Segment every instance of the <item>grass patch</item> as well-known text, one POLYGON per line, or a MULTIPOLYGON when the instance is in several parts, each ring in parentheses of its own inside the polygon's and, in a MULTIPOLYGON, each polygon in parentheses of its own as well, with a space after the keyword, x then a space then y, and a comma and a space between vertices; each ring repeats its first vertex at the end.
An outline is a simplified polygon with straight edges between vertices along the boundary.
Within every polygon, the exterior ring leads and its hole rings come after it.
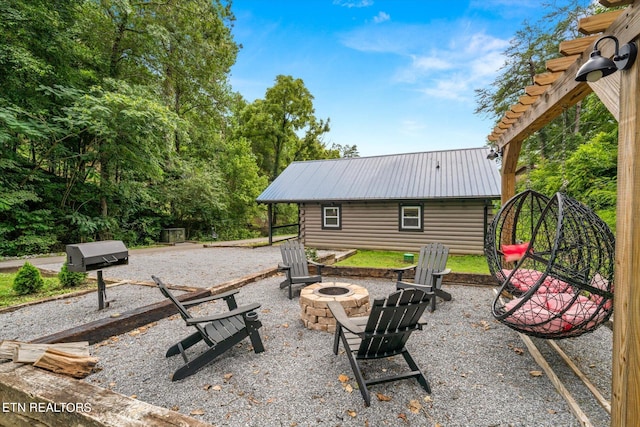
MULTIPOLYGON (((406 267, 415 263, 404 262, 404 252, 388 251, 362 250, 358 250, 356 254, 335 264, 339 266, 364 267, 389 268, 399 268, 406 267)), ((449 255, 446 268, 450 268, 453 272, 460 273, 489 274, 486 258, 481 255, 449 255)), ((415 261, 418 261, 418 254, 413 252, 415 261)))
POLYGON ((82 290, 95 288, 96 285, 90 281, 80 286, 65 288, 61 285, 57 277, 43 277, 44 281, 44 286, 39 292, 26 295, 17 295, 13 289, 13 283, 16 273, 0 273, 0 307, 6 307, 29 302, 46 298, 70 293, 82 290))

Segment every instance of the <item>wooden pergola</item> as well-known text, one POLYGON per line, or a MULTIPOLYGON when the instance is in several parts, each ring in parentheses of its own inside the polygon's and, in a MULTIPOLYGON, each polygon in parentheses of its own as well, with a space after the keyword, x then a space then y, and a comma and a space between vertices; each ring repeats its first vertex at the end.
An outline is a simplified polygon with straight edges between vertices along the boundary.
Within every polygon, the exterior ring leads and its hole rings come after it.
MULTIPOLYGON (((579 31, 584 37, 560 43, 560 52, 565 56, 546 62, 547 72, 536 76, 533 85, 525 88, 525 92, 504 116, 488 137, 502 152, 502 199, 503 203, 515 195, 516 174, 518 159, 523 141, 563 112, 565 108, 575 105, 591 92, 595 93, 619 123, 616 243, 612 381, 611 426, 640 426, 640 105, 640 58, 630 69, 617 72, 594 83, 576 82, 575 77, 578 70, 588 59, 595 41, 603 35, 615 36, 623 45, 634 40, 637 44, 640 33, 640 1, 628 0, 598 0, 605 7, 627 6, 623 9, 614 10, 582 19, 579 23, 579 31)), ((613 57, 614 44, 605 42, 598 45, 604 57, 613 57)))

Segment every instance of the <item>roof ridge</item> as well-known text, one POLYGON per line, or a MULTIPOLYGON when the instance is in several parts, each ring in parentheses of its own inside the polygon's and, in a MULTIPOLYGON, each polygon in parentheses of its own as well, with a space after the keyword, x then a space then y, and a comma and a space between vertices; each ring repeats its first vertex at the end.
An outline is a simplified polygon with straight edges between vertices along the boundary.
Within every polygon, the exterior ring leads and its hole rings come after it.
POLYGON ((318 162, 337 161, 347 160, 366 159, 370 159, 383 157, 404 156, 412 155, 433 153, 454 152, 466 151, 475 150, 479 150, 483 149, 487 150, 490 148, 487 146, 483 146, 481 147, 463 148, 451 149, 447 149, 428 151, 422 151, 401 153, 389 154, 382 154, 369 156, 357 157, 345 157, 325 159, 298 160, 290 163, 301 163, 318 162))

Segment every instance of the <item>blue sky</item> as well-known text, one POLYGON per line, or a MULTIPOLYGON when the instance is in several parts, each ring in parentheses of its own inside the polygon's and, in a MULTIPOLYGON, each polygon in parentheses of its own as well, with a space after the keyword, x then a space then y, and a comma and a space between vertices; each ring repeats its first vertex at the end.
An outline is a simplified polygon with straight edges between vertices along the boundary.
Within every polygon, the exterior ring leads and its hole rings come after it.
POLYGON ((250 102, 263 97, 279 74, 301 78, 313 96, 316 117, 330 120, 331 131, 323 137, 326 144, 357 145, 361 156, 366 156, 484 146, 495 123, 473 113, 476 107, 474 89, 486 87, 493 80, 504 61, 502 53, 525 19, 534 22, 544 13, 541 0, 451 0, 445 1, 401 0, 234 0, 231 7, 236 17, 233 30, 235 41, 243 45, 231 74, 231 85, 250 102))

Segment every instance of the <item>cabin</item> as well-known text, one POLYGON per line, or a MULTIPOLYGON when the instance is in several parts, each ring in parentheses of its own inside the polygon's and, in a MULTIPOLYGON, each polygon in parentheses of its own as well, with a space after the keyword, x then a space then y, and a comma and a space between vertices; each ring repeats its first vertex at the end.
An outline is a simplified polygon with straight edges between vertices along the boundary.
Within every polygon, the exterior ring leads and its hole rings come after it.
POLYGON ((280 226, 273 223, 273 206, 282 203, 292 203, 298 205, 298 236, 306 246, 320 249, 331 248, 349 248, 406 251, 417 251, 421 245, 431 242, 441 242, 450 248, 451 254, 482 254, 487 226, 493 218, 494 201, 499 200, 501 193, 500 173, 495 162, 488 159, 489 148, 477 148, 324 160, 293 162, 258 196, 257 202, 267 204, 269 208, 269 233, 271 242, 273 230, 280 226))

